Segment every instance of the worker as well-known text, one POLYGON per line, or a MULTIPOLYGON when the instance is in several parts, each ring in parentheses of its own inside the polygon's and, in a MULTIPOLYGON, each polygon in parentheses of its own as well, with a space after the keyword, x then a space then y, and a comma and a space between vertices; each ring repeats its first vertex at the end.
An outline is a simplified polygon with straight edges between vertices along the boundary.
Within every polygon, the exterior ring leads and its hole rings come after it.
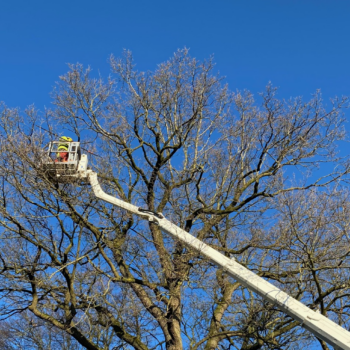
POLYGON ((72 138, 64 136, 61 136, 59 140, 60 142, 57 149, 59 151, 57 154, 57 158, 56 162, 67 162, 69 157, 69 142, 72 142, 73 140, 72 138))

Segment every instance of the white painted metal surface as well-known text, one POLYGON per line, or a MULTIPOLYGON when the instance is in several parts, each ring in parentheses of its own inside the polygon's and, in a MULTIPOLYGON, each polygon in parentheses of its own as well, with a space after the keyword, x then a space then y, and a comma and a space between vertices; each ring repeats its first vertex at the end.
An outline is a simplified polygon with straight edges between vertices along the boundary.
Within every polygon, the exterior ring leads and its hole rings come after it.
POLYGON ((331 345, 336 349, 350 350, 350 332, 335 323, 319 313, 313 311, 306 306, 262 278, 258 276, 235 261, 226 257, 220 253, 164 218, 159 218, 150 213, 140 212, 138 207, 106 194, 102 189, 98 181, 96 173, 89 170, 82 175, 87 175, 96 197, 149 220, 157 223, 162 230, 167 233, 180 240, 190 247, 198 251, 220 267, 224 268, 228 274, 250 290, 255 292, 293 318, 301 323, 303 327, 307 329, 319 338, 331 345))
POLYGON ((88 159, 86 154, 83 154, 82 153, 81 158, 78 164, 77 170, 80 174, 84 173, 84 175, 87 170, 88 159))

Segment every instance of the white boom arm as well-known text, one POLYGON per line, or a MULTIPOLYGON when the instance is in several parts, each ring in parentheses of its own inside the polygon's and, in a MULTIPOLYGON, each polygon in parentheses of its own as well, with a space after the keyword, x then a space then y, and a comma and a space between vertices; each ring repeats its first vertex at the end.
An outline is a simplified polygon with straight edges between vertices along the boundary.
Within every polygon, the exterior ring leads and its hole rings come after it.
POLYGON ((336 349, 350 350, 350 332, 335 323, 324 316, 314 311, 265 280, 241 265, 234 260, 226 257, 193 236, 172 223, 161 215, 154 213, 140 210, 138 207, 106 194, 102 189, 98 181, 96 173, 89 170, 86 172, 95 195, 101 199, 157 224, 162 230, 183 242, 188 246, 196 250, 220 267, 224 269, 228 274, 250 290, 258 294, 269 302, 275 305, 294 319, 300 322, 303 327, 307 329, 319 338, 325 341, 336 349))

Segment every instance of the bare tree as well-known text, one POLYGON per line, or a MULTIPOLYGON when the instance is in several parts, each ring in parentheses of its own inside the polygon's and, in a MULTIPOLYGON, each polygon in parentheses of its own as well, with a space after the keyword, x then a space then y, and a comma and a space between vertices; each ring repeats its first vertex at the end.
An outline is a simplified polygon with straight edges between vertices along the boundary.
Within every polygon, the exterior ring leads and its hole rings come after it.
MULTIPOLYGON (((117 208, 96 200, 86 184, 59 184, 40 168, 43 147, 50 140, 67 132, 86 142, 85 147, 99 156, 91 160, 106 192, 129 202, 163 214, 185 230, 274 283, 292 295, 345 327, 349 327, 348 314, 348 245, 349 209, 347 189, 339 187, 349 172, 349 160, 337 157, 336 142, 345 138, 342 111, 347 99, 334 99, 328 111, 323 107, 319 92, 308 103, 299 98, 286 101, 277 99, 275 89, 269 85, 256 101, 249 92, 231 93, 215 73, 213 61, 197 62, 183 49, 152 72, 137 72, 129 52, 121 59, 111 58, 112 76, 105 82, 80 65, 72 65, 53 93, 54 108, 41 114, 31 107, 24 114, 3 105, 0 118, 1 146, 0 171, 1 278, 2 317, 7 319, 25 311, 74 339, 75 343, 87 349, 245 349, 297 349, 314 340, 299 324, 237 283, 198 254, 166 236, 152 223, 146 223, 117 208)), ((322 349, 328 349, 326 344, 319 342, 322 349)))
POLYGON ((58 329, 53 325, 35 317, 29 312, 22 312, 24 313, 11 318, 11 321, 4 321, 0 322, 0 328, 1 338, 0 343, 1 349, 8 350, 53 350, 57 349, 68 350, 79 350, 84 349, 75 339, 65 332, 58 329))

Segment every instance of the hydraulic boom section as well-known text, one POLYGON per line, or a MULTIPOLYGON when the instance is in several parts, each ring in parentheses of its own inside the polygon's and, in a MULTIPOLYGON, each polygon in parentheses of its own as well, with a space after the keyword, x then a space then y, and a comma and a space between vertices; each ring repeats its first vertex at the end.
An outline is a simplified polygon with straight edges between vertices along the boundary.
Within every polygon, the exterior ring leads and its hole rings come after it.
POLYGON ((281 290, 241 265, 234 260, 228 258, 172 223, 160 214, 141 209, 131 204, 111 196, 105 193, 100 186, 95 172, 88 171, 87 175, 96 197, 119 207, 139 216, 144 217, 158 225, 163 231, 180 240, 188 246, 204 255, 219 267, 224 269, 228 274, 250 290, 257 293, 265 300, 275 305, 294 319, 300 322, 303 327, 307 329, 319 338, 331 345, 336 349, 350 350, 350 333, 346 330, 326 317, 310 309, 302 303, 293 298, 281 290))

